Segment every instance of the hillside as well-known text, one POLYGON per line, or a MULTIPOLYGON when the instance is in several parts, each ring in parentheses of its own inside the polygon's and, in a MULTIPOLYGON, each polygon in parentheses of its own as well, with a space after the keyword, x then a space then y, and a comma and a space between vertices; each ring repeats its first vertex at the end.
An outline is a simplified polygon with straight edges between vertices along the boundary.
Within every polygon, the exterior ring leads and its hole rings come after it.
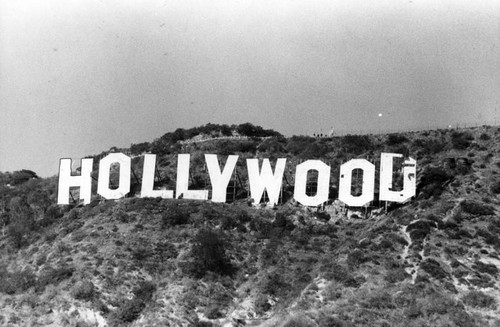
MULTIPOLYGON (((96 196, 90 205, 56 206, 57 177, 42 179, 30 170, 0 174, 0 209, 3 228, 0 238, 0 326, 272 326, 283 327, 322 326, 500 326, 500 173, 500 128, 487 126, 465 129, 448 129, 384 135, 351 135, 336 137, 283 136, 276 132, 248 124, 233 126, 211 124, 187 130, 179 129, 150 142, 134 144, 128 149, 113 149, 94 156, 94 177, 98 177, 98 160, 110 152, 119 151, 132 156, 132 194, 140 189, 142 153, 157 153, 158 179, 156 185, 175 189, 176 157, 178 153, 191 153, 191 188, 209 188, 203 157, 204 153, 216 153, 220 158, 238 153, 237 173, 226 205, 203 201, 129 197, 115 201, 104 201, 96 196), (307 159, 320 159, 331 166, 331 193, 334 200, 340 165, 352 158, 365 158, 379 165, 380 152, 402 153, 417 158, 417 197, 404 205, 389 205, 386 211, 383 203, 374 202, 369 208, 344 208, 332 200, 323 208, 302 207, 291 199, 294 165, 307 159), (282 203, 274 208, 252 206, 249 202, 244 158, 268 158, 272 161, 283 156, 288 162, 282 203)), ((116 172, 112 172, 110 184, 116 183, 116 172)))

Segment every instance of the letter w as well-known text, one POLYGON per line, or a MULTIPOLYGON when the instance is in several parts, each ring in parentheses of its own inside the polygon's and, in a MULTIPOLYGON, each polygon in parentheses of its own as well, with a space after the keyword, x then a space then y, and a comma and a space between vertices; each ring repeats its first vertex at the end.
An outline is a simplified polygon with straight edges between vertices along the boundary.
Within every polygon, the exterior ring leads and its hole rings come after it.
POLYGON ((281 186, 286 163, 286 158, 279 158, 276 163, 275 172, 273 173, 269 160, 264 158, 261 171, 259 173, 259 164, 258 159, 247 159, 247 165, 251 197, 254 201, 255 205, 259 203, 262 197, 264 190, 266 190, 269 198, 269 204, 272 206, 278 203, 281 186))

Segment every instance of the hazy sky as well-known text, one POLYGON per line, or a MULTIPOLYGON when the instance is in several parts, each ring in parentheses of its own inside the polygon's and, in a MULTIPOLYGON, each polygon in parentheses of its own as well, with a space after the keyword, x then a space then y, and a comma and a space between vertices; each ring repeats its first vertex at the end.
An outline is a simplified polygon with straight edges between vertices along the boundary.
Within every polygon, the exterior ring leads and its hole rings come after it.
POLYGON ((331 129, 352 131, 416 128, 462 123, 500 122, 500 1, 330 1, 185 1, 0 0, 0 171, 31 169, 43 176, 57 175, 59 158, 95 154, 114 146, 122 147, 156 138, 179 127, 195 127, 209 122, 230 124, 248 122, 277 130, 285 135, 327 133, 331 129))

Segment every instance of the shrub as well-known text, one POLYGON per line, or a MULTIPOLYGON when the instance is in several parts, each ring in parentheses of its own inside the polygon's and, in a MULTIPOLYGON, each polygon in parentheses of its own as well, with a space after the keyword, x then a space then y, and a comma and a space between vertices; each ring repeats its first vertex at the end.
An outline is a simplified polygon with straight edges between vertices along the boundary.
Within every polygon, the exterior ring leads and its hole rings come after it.
POLYGON ((419 148, 421 153, 428 155, 430 155, 438 153, 444 150, 446 145, 443 141, 435 139, 429 139, 425 138, 427 139, 417 139, 412 143, 413 147, 419 148))
POLYGON ((133 298, 132 300, 125 300, 118 308, 114 313, 112 319, 116 322, 115 326, 120 326, 124 323, 128 323, 132 322, 138 318, 145 307, 145 303, 141 300, 137 298, 133 298))
POLYGON ((208 321, 202 321, 197 319, 188 327, 212 327, 215 325, 212 322, 208 321))
POLYGON ((385 277, 385 280, 390 283, 394 283, 402 281, 411 276, 404 270, 406 269, 403 268, 397 268, 389 271, 385 277))
POLYGON ((189 218, 190 218, 189 212, 181 210, 180 208, 171 207, 162 217, 162 228, 166 228, 172 226, 188 224, 190 220, 189 218))
POLYGON ((262 142, 257 148, 258 151, 263 152, 268 152, 272 154, 283 153, 286 151, 284 144, 284 140, 275 138, 270 138, 272 139, 267 139, 262 142))
POLYGON ((368 259, 361 250, 357 249, 354 250, 348 254, 347 260, 347 264, 351 267, 356 267, 365 262, 369 260, 368 259))
POLYGON ((286 320, 286 322, 281 326, 284 327, 311 327, 315 326, 315 323, 309 318, 303 315, 298 315, 290 317, 286 320))
POLYGON ((386 144, 390 146, 398 145, 405 142, 408 142, 408 138, 406 136, 399 134, 390 134, 388 137, 386 144))
POLYGON ((425 220, 419 220, 413 223, 412 223, 406 227, 406 231, 411 234, 410 235, 410 236, 413 241, 418 240, 424 239, 431 231, 431 227, 436 227, 436 223, 431 221, 425 220))
POLYGON ((437 261, 431 258, 427 258, 429 259, 426 259, 420 263, 420 268, 426 272, 430 275, 437 279, 440 279, 449 278, 449 274, 445 271, 437 261))
POLYGON ((259 294, 256 298, 254 303, 254 307, 257 313, 261 314, 268 311, 270 308, 271 310, 271 305, 268 300, 267 296, 263 295, 264 294, 259 294))
POLYGON ((372 141, 369 136, 365 135, 346 135, 341 138, 341 144, 344 149, 346 153, 357 155, 370 150, 374 148, 372 141))
POLYGON ((53 205, 49 206, 44 215, 44 220, 47 219, 48 221, 52 221, 59 218, 63 217, 64 214, 61 209, 59 205, 53 205))
POLYGON ((193 263, 192 272, 198 277, 202 277, 209 271, 222 275, 230 275, 233 273, 234 269, 226 252, 226 243, 222 234, 212 230, 200 230, 193 239, 193 246, 190 254, 193 256, 193 263))
POLYGON ((36 276, 31 268, 27 267, 27 268, 10 273, 4 268, 0 270, 0 280, 3 280, 0 284, 0 292, 8 294, 13 294, 23 292, 31 287, 35 286, 36 282, 36 276))
POLYGON ((13 246, 18 249, 28 244, 27 239, 29 235, 30 231, 30 228, 25 225, 21 223, 14 223, 10 225, 9 225, 7 229, 7 234, 13 246))
POLYGON ((138 286, 133 289, 133 293, 135 297, 145 302, 146 302, 150 301, 153 295, 156 290, 156 286, 153 282, 147 281, 140 281, 138 285, 138 286))
POLYGON ((76 299, 80 300, 89 301, 93 299, 95 294, 95 289, 94 285, 91 281, 87 280, 79 282, 72 288, 71 295, 76 299))
POLYGON ((287 293, 291 286, 291 285, 286 282, 281 274, 276 271, 274 271, 267 274, 261 282, 260 286, 262 293, 270 295, 276 296, 287 293))
POLYGON ((70 278, 73 274, 75 269, 73 267, 63 266, 57 268, 49 267, 45 268, 41 273, 37 281, 36 286, 36 291, 43 291, 48 284, 56 285, 65 279, 70 278))
POLYGON ((385 309, 394 308, 395 306, 392 300, 392 297, 390 293, 385 291, 380 291, 382 292, 377 292, 370 294, 366 300, 362 302, 363 306, 368 308, 385 309))
POLYGON ((495 182, 491 185, 490 190, 491 192, 495 194, 500 194, 500 180, 495 182))
POLYGON ((30 170, 27 170, 23 169, 19 171, 14 171, 11 176, 10 184, 13 185, 19 185, 24 183, 32 179, 37 179, 39 178, 36 173, 30 170))
POLYGON ((205 308, 205 316, 209 319, 216 319, 222 317, 223 315, 220 309, 221 309, 219 305, 214 303, 212 303, 205 308))
POLYGON ((453 178, 453 176, 448 174, 442 167, 427 167, 421 174, 420 181, 417 187, 417 195, 425 199, 426 199, 432 196, 438 196, 442 193, 444 184, 453 178))
POLYGON ((472 267, 472 268, 477 270, 482 273, 486 273, 491 275, 494 276, 498 275, 499 271, 496 266, 497 265, 484 263, 480 261, 476 261, 472 267))
POLYGON ((346 325, 340 320, 332 316, 321 316, 318 320, 318 326, 321 327, 345 327, 346 325))
POLYGON ((155 258, 157 258, 160 262, 164 262, 168 259, 175 258, 178 256, 178 252, 174 244, 171 243, 167 241, 160 241, 160 242, 156 244, 154 250, 155 254, 155 258))
POLYGON ((308 136, 293 136, 287 140, 286 150, 290 153, 296 156, 300 154, 302 152, 308 147, 315 142, 316 139, 312 137, 308 136))
POLYGON ((243 123, 245 124, 241 124, 236 127, 236 131, 241 135, 247 136, 250 137, 259 137, 276 136, 280 138, 281 134, 275 131, 270 129, 266 130, 259 126, 254 125, 250 123, 243 123))
POLYGON ((473 140, 473 136, 469 133, 455 132, 453 132, 451 136, 451 140, 453 148, 459 150, 464 150, 468 148, 471 144, 471 140, 473 140))
POLYGON ((473 290, 473 291, 468 292, 467 294, 462 297, 462 301, 467 305, 472 307, 496 309, 497 305, 496 299, 495 298, 480 291, 473 290))
POLYGON ((462 208, 463 212, 478 216, 487 215, 493 215, 495 211, 493 207, 484 203, 477 202, 477 201, 470 200, 467 200, 460 202, 460 207, 462 208))
POLYGON ((492 139, 491 138, 488 134, 484 133, 482 133, 479 138, 479 139, 484 141, 492 139))

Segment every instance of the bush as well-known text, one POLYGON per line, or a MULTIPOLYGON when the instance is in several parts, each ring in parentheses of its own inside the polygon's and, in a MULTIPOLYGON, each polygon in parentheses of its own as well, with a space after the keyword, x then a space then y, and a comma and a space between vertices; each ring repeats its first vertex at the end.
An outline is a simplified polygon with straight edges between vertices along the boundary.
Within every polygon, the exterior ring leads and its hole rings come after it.
POLYGON ((268 300, 267 296, 263 295, 264 294, 259 294, 256 298, 254 303, 254 307, 257 313, 260 314, 267 312, 270 308, 271 310, 271 305, 268 300))
POLYGON ((270 138, 263 141, 256 149, 260 152, 268 152, 271 154, 275 155, 278 153, 284 153, 286 150, 284 144, 285 140, 281 139, 274 138, 270 138))
POLYGON ((176 258, 178 256, 178 252, 174 244, 171 243, 167 241, 161 241, 155 245, 154 252, 154 256, 156 260, 157 258, 160 262, 164 262, 167 260, 172 258, 176 258))
POLYGON ((468 292, 467 294, 462 297, 462 301, 467 305, 471 307, 483 308, 496 309, 497 305, 496 299, 495 298, 480 291, 473 290, 473 291, 468 292))
POLYGON ((95 289, 94 285, 91 281, 87 280, 79 282, 72 288, 71 294, 75 299, 80 300, 89 301, 93 299, 95 294, 95 289))
POLYGON ((223 316, 220 309, 221 309, 219 305, 217 304, 212 303, 206 307, 204 312, 206 317, 209 319, 215 319, 219 318, 223 316))
POLYGON ((251 137, 259 137, 276 136, 280 138, 281 134, 275 131, 270 129, 266 130, 259 126, 254 125, 250 123, 243 123, 245 124, 241 124, 236 127, 236 131, 241 135, 251 137))
POLYGON ((384 279, 388 282, 391 283, 401 282, 402 281, 411 276, 406 272, 404 268, 395 268, 397 269, 393 269, 388 272, 384 279))
POLYGON ((382 292, 377 292, 370 294, 366 300, 362 302, 363 306, 368 308, 385 309, 394 308, 395 306, 392 300, 392 295, 388 292, 384 291, 382 292))
POLYGON ((425 220, 419 220, 411 224, 406 227, 406 231, 410 234, 410 236, 413 241, 420 240, 424 239, 431 231, 432 226, 433 227, 437 227, 436 223, 431 221, 425 220))
POLYGON ((193 262, 192 273, 198 277, 202 277, 209 271, 222 275, 230 275, 234 272, 234 268, 231 263, 230 259, 226 253, 226 243, 222 234, 212 230, 200 230, 193 239, 193 246, 190 254, 193 256, 193 262))
POLYGON ((132 300, 125 300, 118 308, 114 313, 112 318, 116 323, 113 325, 117 326, 121 326, 125 323, 129 323, 132 322, 138 318, 145 307, 145 303, 141 300, 137 298, 133 298, 132 300))
POLYGON ((437 261, 431 258, 427 258, 429 259, 426 259, 420 263, 420 268, 436 279, 440 279, 449 278, 449 274, 445 271, 437 261))
POLYGON ((332 316, 321 316, 318 320, 318 326, 321 327, 342 327, 346 326, 342 321, 332 316))
POLYGON ((470 200, 467 200, 460 202, 460 207, 462 208, 463 212, 478 216, 489 215, 493 215, 495 211, 493 207, 484 203, 477 202, 477 201, 470 200))
POLYGON ((500 194, 500 180, 495 182, 491 185, 490 189, 492 193, 496 194, 500 194))
POLYGON ((215 325, 209 321, 201 321, 197 319, 188 327, 212 327, 215 325))
POLYGON ((442 193, 444 189, 443 185, 447 182, 453 178, 453 176, 449 174, 441 167, 426 167, 421 174, 420 180, 417 187, 417 195, 422 198, 427 199, 433 196, 438 196, 442 193))
POLYGON ((282 326, 283 327, 314 327, 315 323, 309 318, 303 315, 297 315, 295 316, 289 317, 286 321, 282 326))
POLYGON ((155 291, 156 291, 156 286, 153 282, 147 281, 140 281, 138 285, 138 286, 133 289, 133 293, 135 297, 145 302, 147 302, 151 300, 155 291))
POLYGON ((451 140, 453 148, 459 150, 464 150, 468 148, 471 144, 471 142, 474 138, 473 137, 470 133, 454 132, 453 132, 451 136, 451 140))
POLYGON ((162 228, 167 228, 171 226, 181 225, 188 224, 190 221, 190 217, 189 212, 181 210, 180 208, 176 208, 174 207, 169 209, 162 217, 162 228))
POLYGON ((345 152, 351 154, 357 155, 370 150, 373 150, 374 146, 373 147, 372 141, 369 136, 365 135, 346 135, 341 138, 341 144, 345 152))
POLYGON ((296 135, 293 136, 287 140, 286 151, 296 156, 297 156, 302 152, 308 147, 316 141, 316 139, 312 137, 308 136, 295 136, 296 135))
POLYGON ((6 269, 2 267, 4 269, 0 269, 0 280, 2 281, 0 284, 0 292, 12 295, 12 294, 19 293, 23 292, 32 287, 36 285, 36 276, 30 267, 10 273, 6 269))
POLYGON ((57 285, 62 281, 69 278, 73 275, 75 269, 72 267, 63 266, 58 268, 48 267, 43 270, 40 275, 37 281, 36 286, 36 291, 43 291, 48 284, 57 285))
POLYGON ((274 271, 267 274, 262 281, 260 286, 262 293, 275 296, 286 294, 290 289, 291 285, 286 282, 281 274, 275 271, 274 271))
POLYGON ((413 147, 418 149, 420 153, 422 153, 426 155, 429 155, 436 154, 444 150, 446 145, 443 141, 436 139, 430 139, 426 138, 424 139, 416 139, 412 144, 413 147))
POLYGON ((398 145, 402 143, 407 142, 409 141, 407 137, 403 135, 399 134, 390 134, 388 137, 386 144, 390 146, 398 145))
POLYGON ((484 263, 480 261, 476 261, 473 265, 472 268, 482 273, 486 273, 491 275, 494 276, 498 275, 499 271, 496 266, 497 265, 484 263))
POLYGON ((479 138, 479 139, 484 141, 492 139, 491 138, 488 134, 484 133, 482 133, 479 138))
POLYGON ((9 225, 7 229, 7 234, 12 245, 17 249, 19 249, 24 246, 28 244, 27 238, 29 237, 30 229, 30 228, 25 225, 21 223, 14 223, 10 225, 9 225))
POLYGON ((361 250, 357 249, 354 250, 348 254, 347 261, 347 265, 348 263, 349 267, 356 267, 365 262, 369 260, 368 259, 361 250))

